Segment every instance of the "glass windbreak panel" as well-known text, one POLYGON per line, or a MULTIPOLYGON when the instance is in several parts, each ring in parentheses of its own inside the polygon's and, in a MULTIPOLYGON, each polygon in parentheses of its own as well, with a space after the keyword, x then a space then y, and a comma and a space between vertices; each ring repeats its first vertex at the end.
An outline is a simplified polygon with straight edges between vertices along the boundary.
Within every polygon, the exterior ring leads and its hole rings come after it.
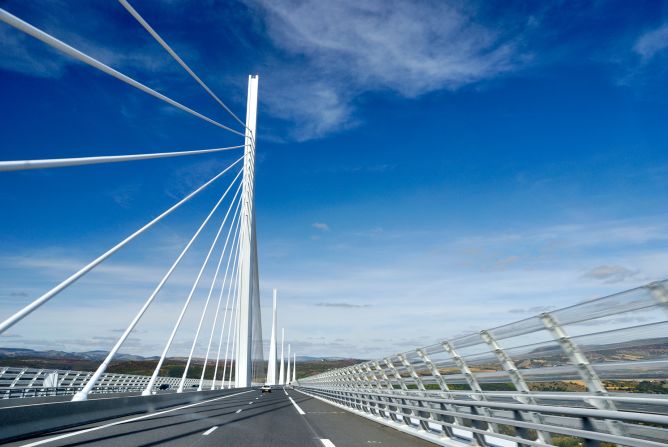
MULTIPOLYGON (((660 360, 656 361, 645 361, 612 363, 594 364, 592 366, 601 379, 608 380, 666 380, 668 377, 668 360, 660 360)), ((622 387, 618 391, 632 391, 629 389, 621 389, 622 387)))
POLYGON ((570 361, 557 341, 552 340, 547 342, 538 343, 507 349, 505 349, 506 354, 513 360, 518 369, 525 369, 547 367, 552 367, 566 364, 570 361))
POLYGON ((471 356, 476 356, 482 354, 490 354, 490 347, 478 335, 478 340, 476 344, 467 346, 462 348, 456 348, 458 355, 463 358, 471 356))
POLYGON ((469 389, 468 387, 468 383, 466 379, 463 374, 453 374, 451 375, 446 376, 448 377, 444 377, 445 381, 451 389, 469 389), (453 385, 464 385, 467 387, 465 388, 457 387, 453 387, 453 385))
POLYGON ((407 351, 402 354, 407 360, 414 360, 421 361, 419 356, 416 350, 409 350, 411 351, 407 351))
POLYGON ((652 306, 633 311, 625 312, 591 320, 582 321, 563 326, 567 332, 571 337, 583 335, 594 332, 600 332, 616 330, 625 328, 664 322, 668 319, 668 313, 662 311, 656 306, 652 306))
POLYGON ((641 287, 623 292, 608 296, 588 301, 555 311, 551 313, 557 320, 562 325, 604 317, 611 315, 628 312, 655 305, 656 301, 647 287, 641 287))
POLYGON ((433 360, 434 365, 438 370, 440 374, 445 375, 456 374, 461 373, 460 369, 456 365, 452 359, 453 358, 447 357, 443 357, 433 360))
POLYGON ((440 344, 435 344, 422 348, 430 357, 435 354, 440 352, 444 350, 443 349, 442 344, 438 343, 440 344))
MULTIPOLYGON (((560 366, 528 369, 522 370, 522 376, 527 383, 528 381, 530 389, 534 390, 534 387, 531 382, 551 382, 572 381, 578 386, 573 389, 561 390, 564 391, 575 391, 579 389, 585 390, 586 389, 576 368, 572 365, 564 365, 560 366)), ((550 391, 559 391, 559 389, 553 387, 550 391)))
POLYGON ((490 352, 486 352, 478 354, 466 356, 464 359, 466 363, 469 368, 474 374, 480 372, 485 372, 498 371, 504 369, 494 354, 490 352))
POLYGON ((508 337, 501 339, 497 338, 495 334, 490 330, 489 334, 495 337, 499 345, 505 350, 507 350, 519 346, 524 346, 541 342, 553 341, 555 339, 550 332, 542 325, 541 328, 535 331, 529 333, 508 337))
POLYGON ((523 335, 532 333, 544 329, 544 325, 539 317, 536 316, 528 318, 519 321, 494 328, 489 330, 489 332, 497 341, 513 337, 517 337, 523 335))
POLYGON ((449 341, 455 349, 459 351, 461 349, 470 346, 478 344, 481 342, 480 333, 475 333, 456 338, 449 341))
POLYGON ((668 359, 668 322, 650 324, 574 337, 572 339, 585 354, 591 363, 620 362, 631 362, 668 359))
MULTIPOLYGON (((624 411, 628 411, 648 413, 668 414, 668 394, 661 394, 653 393, 651 394, 639 394, 636 399, 625 401, 614 400, 615 404, 618 409, 624 411)), ((616 396, 622 395, 622 394, 611 392, 611 395, 616 396)), ((636 397, 636 396, 630 396, 624 395, 624 397, 636 397)), ((643 381, 639 383, 646 384, 647 382, 643 381)), ((641 388, 645 388, 644 384, 641 388)))
POLYGON ((474 375, 479 383, 499 383, 503 382, 506 383, 510 383, 510 378, 507 372, 503 370, 498 371, 493 371, 475 372, 474 375))

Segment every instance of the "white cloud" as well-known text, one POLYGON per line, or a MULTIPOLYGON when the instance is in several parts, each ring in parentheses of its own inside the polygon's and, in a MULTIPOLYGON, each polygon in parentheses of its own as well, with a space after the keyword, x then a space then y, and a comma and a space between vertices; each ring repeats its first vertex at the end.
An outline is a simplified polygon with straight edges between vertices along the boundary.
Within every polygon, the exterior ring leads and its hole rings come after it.
POLYGON ((586 223, 539 226, 511 232, 495 231, 473 237, 453 236, 446 230, 412 230, 401 233, 390 228, 379 234, 341 229, 331 236, 331 245, 346 244, 342 250, 306 252, 299 243, 263 268, 262 287, 264 296, 269 296, 269 286, 278 288, 281 299, 279 313, 282 325, 289 329, 291 341, 307 341, 307 337, 323 335, 327 341, 340 336, 346 341, 337 345, 313 343, 303 348, 313 355, 345 355, 372 358, 415 347, 437 340, 513 322, 525 317, 628 289, 666 277, 668 230, 664 217, 653 219, 598 221, 586 223), (366 309, 344 308, 350 303, 362 303, 370 307, 366 309), (409 337, 423 336, 427 339, 411 345, 409 337), (397 334, 406 335, 406 344, 398 344, 397 334), (340 310, 320 303, 342 303, 340 310), (345 318, 333 318, 333 312, 345 313, 345 318), (381 341, 369 340, 368 333, 379 336, 381 341))
MULTIPOLYGON (((49 8, 28 7, 22 19, 69 45, 114 68, 131 72, 154 73, 178 73, 180 69, 163 50, 156 46, 138 25, 135 32, 127 32, 128 37, 136 34, 139 38, 133 41, 127 41, 127 48, 111 47, 109 36, 104 33, 97 32, 100 24, 112 22, 116 19, 107 8, 99 8, 94 3, 77 9, 76 16, 66 16, 70 7, 66 2, 50 2, 49 8)), ((0 40, 3 44, 0 48, 0 68, 36 77, 51 78, 60 78, 71 66, 82 65, 79 61, 58 51, 18 30, 4 24, 0 29, 0 40)), ((188 52, 190 60, 197 58, 198 53, 190 48, 188 52)))
POLYGON ((594 268, 585 274, 585 277, 603 281, 609 283, 620 282, 635 277, 638 273, 622 266, 614 265, 601 265, 594 268))
POLYGON ((330 229, 329 225, 326 223, 320 222, 316 222, 312 224, 312 227, 318 230, 323 231, 329 231, 330 229))
POLYGON ((270 38, 274 45, 285 52, 287 61, 274 76, 266 101, 273 113, 299 124, 294 136, 300 139, 314 138, 355 124, 354 105, 356 96, 369 91, 389 90, 406 97, 413 97, 429 92, 444 89, 456 89, 516 69, 521 58, 514 39, 480 23, 475 10, 455 2, 416 2, 401 0, 377 0, 325 2, 314 0, 300 1, 248 0, 264 18, 270 38))
POLYGON ((644 60, 648 60, 654 57, 654 56, 668 48, 668 24, 664 24, 656 29, 647 32, 640 36, 640 37, 636 42, 634 46, 634 51, 641 56, 644 60))

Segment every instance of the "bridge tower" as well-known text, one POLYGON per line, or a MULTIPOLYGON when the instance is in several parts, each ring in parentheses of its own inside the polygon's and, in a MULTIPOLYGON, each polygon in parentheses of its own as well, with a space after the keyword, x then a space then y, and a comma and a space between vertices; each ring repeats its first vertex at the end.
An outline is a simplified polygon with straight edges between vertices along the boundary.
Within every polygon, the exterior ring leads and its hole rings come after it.
POLYGON ((259 324, 259 290, 254 195, 254 171, 255 163, 257 106, 258 88, 258 75, 250 75, 248 85, 243 177, 242 184, 241 209, 241 220, 239 250, 239 299, 236 352, 236 364, 235 387, 251 387, 252 374, 253 346, 254 325, 259 324))
POLYGON ((266 384, 271 385, 277 385, 276 370, 277 345, 276 340, 277 316, 277 290, 273 288, 273 304, 271 338, 270 337, 269 354, 267 376, 266 384))

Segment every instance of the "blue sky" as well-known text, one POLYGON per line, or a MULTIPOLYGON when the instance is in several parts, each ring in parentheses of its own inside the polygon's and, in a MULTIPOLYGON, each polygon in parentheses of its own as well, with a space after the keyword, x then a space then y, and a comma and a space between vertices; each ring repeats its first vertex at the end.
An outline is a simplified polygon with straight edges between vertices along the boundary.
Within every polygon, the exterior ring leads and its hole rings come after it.
MULTIPOLYGON (((662 1, 467 2, 339 1, 153 2, 137 0, 132 4, 234 111, 243 118, 248 73, 260 74, 256 207, 263 303, 268 306, 272 286, 279 288, 280 320, 299 355, 381 356, 465 332, 495 326, 545 310, 667 277, 668 254, 668 125, 668 6, 662 1)), ((0 174, 0 312, 4 317, 44 292, 222 169, 236 156, 228 153, 175 159, 0 174)), ((197 149, 239 144, 239 138, 170 107, 80 63, 3 24, 0 28, 1 159, 32 159, 197 149)), ((4 335, 1 345, 73 350, 108 349, 226 185, 224 180, 4 335)), ((22 2, 2 1, 4 9, 165 94, 227 124, 234 124, 118 3, 75 1, 22 2)), ((122 351, 157 354, 208 244, 205 234, 122 351)), ((198 315, 193 311, 177 339, 174 354, 184 354, 198 315)), ((201 304, 207 291, 201 290, 195 298, 201 304)))

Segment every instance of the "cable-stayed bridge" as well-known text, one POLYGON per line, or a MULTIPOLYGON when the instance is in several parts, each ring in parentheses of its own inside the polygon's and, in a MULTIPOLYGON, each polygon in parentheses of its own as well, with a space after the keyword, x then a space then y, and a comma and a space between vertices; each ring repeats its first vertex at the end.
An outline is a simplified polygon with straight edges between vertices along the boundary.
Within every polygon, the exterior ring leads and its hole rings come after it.
POLYGON ((510 324, 441 341, 432 345, 308 377, 298 377, 296 357, 282 330, 279 344, 276 291, 273 297, 273 314, 268 356, 264 355, 260 303, 255 207, 256 130, 259 77, 249 75, 245 121, 239 118, 126 0, 119 2, 228 116, 227 125, 178 102, 0 8, 2 22, 85 64, 240 139, 237 145, 185 151, 0 162, 0 171, 51 169, 238 151, 238 159, 111 247, 102 247, 98 256, 0 322, 0 334, 6 333, 51 300, 204 191, 219 188, 218 198, 163 274, 155 280, 156 284, 95 371, 80 371, 0 367, 0 442, 22 445, 290 445, 355 446, 373 444, 391 446, 563 446, 586 445, 662 446, 668 441, 668 281, 659 282, 541 314, 510 324), (151 376, 111 373, 107 369, 195 243, 210 225, 216 231, 177 315, 170 316, 162 351, 151 376), (199 317, 181 378, 159 375, 198 288, 204 281, 206 266, 216 266, 199 317), (207 346, 200 378, 189 377, 199 340, 207 346), (260 393, 259 385, 273 386, 271 394, 260 393), (212 324, 209 333, 203 331, 206 320, 212 324))

